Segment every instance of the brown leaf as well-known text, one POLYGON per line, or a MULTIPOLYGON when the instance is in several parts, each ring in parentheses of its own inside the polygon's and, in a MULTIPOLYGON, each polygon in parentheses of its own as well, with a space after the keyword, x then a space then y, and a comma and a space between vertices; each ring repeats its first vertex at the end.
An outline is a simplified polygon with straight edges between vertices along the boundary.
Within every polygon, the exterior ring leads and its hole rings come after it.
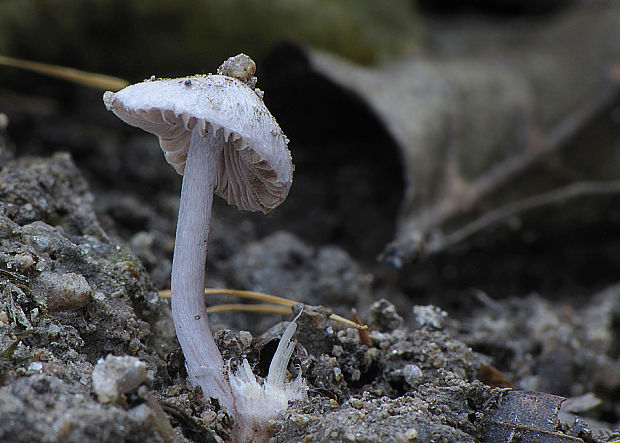
POLYGON ((480 365, 478 373, 478 380, 489 386, 493 387, 506 388, 511 388, 512 386, 511 382, 498 369, 493 366, 484 363, 480 365))
POLYGON ((591 140, 582 140, 578 147, 567 153, 571 142, 616 102, 620 88, 617 64, 620 59, 620 46, 611 44, 620 26, 620 4, 608 3, 601 5, 582 4, 569 12, 521 29, 478 22, 461 24, 450 36, 450 28, 433 29, 439 39, 450 40, 443 49, 439 43, 428 57, 408 56, 371 67, 357 66, 334 56, 309 49, 302 50, 309 70, 320 74, 366 104, 391 135, 398 147, 407 186, 394 239, 383 254, 383 259, 395 266, 469 242, 477 235, 497 226, 517 226, 521 216, 546 207, 581 205, 584 199, 620 195, 620 182, 613 180, 620 174, 620 162, 614 142, 597 146, 597 155, 591 155, 591 140), (480 42, 480 25, 497 37, 480 42))
POLYGON ((482 434, 481 443, 490 443, 504 441, 518 441, 522 443, 565 443, 584 442, 579 438, 568 436, 556 431, 558 424, 558 413, 564 398, 550 394, 528 391, 507 391, 503 397, 498 408, 487 419, 482 434))

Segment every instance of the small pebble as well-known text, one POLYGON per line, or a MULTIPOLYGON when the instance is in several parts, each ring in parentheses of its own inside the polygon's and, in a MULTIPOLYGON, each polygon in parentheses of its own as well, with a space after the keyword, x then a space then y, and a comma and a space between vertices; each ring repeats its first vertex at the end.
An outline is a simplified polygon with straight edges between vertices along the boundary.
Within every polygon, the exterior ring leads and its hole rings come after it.
POLYGON ((407 364, 409 365, 404 366, 402 371, 406 382, 411 386, 415 386, 421 379, 423 375, 422 371, 417 365, 411 364, 407 364))
POLYGON ((85 307, 88 303, 93 293, 93 290, 87 281, 82 275, 74 273, 59 274, 54 272, 44 271, 36 279, 33 286, 33 292, 45 299, 47 307, 50 311, 65 310, 76 310, 85 307))
POLYGON ((0 131, 1 131, 5 130, 8 126, 9 124, 9 120, 8 116, 4 113, 0 113, 0 131))
POLYGON ((408 440, 413 440, 417 439, 418 433, 416 429, 414 428, 409 428, 405 433, 405 438, 408 440))
POLYGON ((34 260, 31 254, 25 253, 19 253, 14 256, 7 263, 7 268, 10 268, 14 266, 17 270, 22 272, 26 271, 31 268, 34 263, 34 260))
POLYGON ((53 337, 56 337, 61 331, 61 327, 55 324, 53 324, 49 326, 48 330, 48 334, 53 337))
POLYGON ((251 346, 252 340, 252 334, 248 331, 243 331, 243 330, 238 333, 239 342, 244 350, 247 349, 251 346))
POLYGON ((30 364, 27 369, 29 370, 27 371, 39 372, 42 370, 43 366, 44 365, 40 362, 36 361, 31 363, 30 364))
POLYGON ((340 381, 342 378, 342 373, 340 369, 341 368, 336 367, 334 369, 333 367, 333 372, 334 380, 336 381, 340 381))
POLYGON ((251 58, 244 54, 237 54, 239 55, 227 59, 218 69, 217 72, 219 75, 223 75, 235 78, 247 84, 253 88, 256 84, 256 79, 254 76, 256 69, 256 64, 251 58))
POLYGON ((146 364, 135 357, 129 356, 117 356, 109 355, 103 360, 99 360, 92 374, 93 386, 99 400, 103 403, 114 402, 122 395, 135 389, 145 380, 146 374, 146 364))
POLYGON ((33 308, 30 312, 30 318, 32 323, 36 323, 37 319, 38 321, 39 313, 39 309, 37 308, 33 308))
POLYGON ((417 305, 413 307, 413 312, 420 327, 429 326, 436 329, 442 329, 444 325, 444 321, 447 317, 447 313, 439 308, 435 306, 431 305, 421 306, 423 305, 417 305))
POLYGON ((211 410, 206 410, 202 415, 201 419, 202 419, 203 424, 207 426, 214 422, 216 420, 217 416, 216 412, 215 412, 211 410))
POLYGON ((404 320, 397 312, 395 306, 385 299, 380 299, 372 304, 369 314, 370 316, 369 323, 375 326, 379 331, 383 332, 392 331, 399 328, 402 328, 404 320))
POLYGON ((294 424, 300 427, 306 427, 308 426, 310 422, 308 418, 304 416, 300 415, 293 415, 290 417, 290 421, 294 424))

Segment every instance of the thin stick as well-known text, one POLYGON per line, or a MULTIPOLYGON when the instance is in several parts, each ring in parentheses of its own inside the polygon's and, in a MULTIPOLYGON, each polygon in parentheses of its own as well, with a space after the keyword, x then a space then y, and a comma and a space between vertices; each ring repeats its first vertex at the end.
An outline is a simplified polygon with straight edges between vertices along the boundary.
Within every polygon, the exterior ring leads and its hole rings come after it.
POLYGON ((0 55, 0 65, 8 66, 26 70, 62 79, 83 85, 97 88, 103 90, 110 90, 117 91, 129 85, 129 82, 123 79, 96 73, 88 72, 62 66, 23 60, 0 55))
POLYGON ((532 210, 551 205, 557 205, 578 198, 601 195, 612 195, 620 193, 620 181, 608 181, 594 182, 577 182, 566 186, 510 203, 490 211, 446 236, 441 243, 437 245, 436 249, 430 249, 429 252, 434 253, 439 252, 464 241, 468 238, 492 225, 532 210))
MULTIPOLYGON (((401 227, 398 239, 388 245, 380 259, 390 261, 401 267, 403 261, 418 260, 424 256, 443 251, 453 244, 462 240, 474 230, 478 230, 487 220, 497 216, 494 214, 485 220, 477 221, 473 225, 464 227, 463 231, 445 235, 444 239, 429 235, 432 231, 443 228, 445 223, 457 215, 465 212, 476 205, 494 191, 509 182, 545 157, 561 151, 576 134, 599 114, 613 104, 620 89, 620 78, 617 73, 620 69, 613 67, 610 76, 611 84, 606 91, 556 124, 544 137, 534 140, 522 151, 505 159, 491 168, 472 182, 466 184, 464 189, 453 188, 436 203, 414 215, 401 227), (406 240, 401 233, 409 231, 406 240), (447 243, 447 237, 452 237, 447 243)), ((452 171, 447 170, 444 174, 452 171)))

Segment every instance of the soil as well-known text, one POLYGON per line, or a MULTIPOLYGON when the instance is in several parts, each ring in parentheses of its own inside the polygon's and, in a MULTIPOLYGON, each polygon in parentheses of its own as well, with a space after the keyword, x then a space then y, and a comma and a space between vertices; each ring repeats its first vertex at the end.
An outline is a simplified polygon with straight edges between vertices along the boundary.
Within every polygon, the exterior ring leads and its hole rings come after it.
MULTIPOLYGON (((298 321, 297 346, 289 367, 292 377, 301 372, 309 386, 309 400, 292 403, 281 418, 272 423, 275 441, 454 442, 494 441, 490 431, 509 387, 573 398, 595 398, 569 410, 541 410, 539 415, 555 425, 539 441, 612 441, 620 436, 620 285, 603 288, 601 281, 550 294, 532 292, 510 277, 485 271, 494 259, 486 256, 477 263, 477 280, 450 278, 450 257, 397 272, 380 265, 375 258, 392 236, 403 189, 397 155, 379 126, 360 108, 352 108, 343 125, 367 127, 365 135, 351 135, 333 123, 335 116, 314 115, 312 131, 291 116, 283 127, 291 141, 297 175, 288 201, 271 216, 244 213, 216 203, 209 248, 208 286, 263 291, 323 308, 307 309, 298 321), (366 334, 328 319, 331 312, 351 318, 354 307, 369 328, 366 334), (379 143, 384 147, 380 153, 371 149, 379 143)), ((230 437, 231 419, 214 399, 206 399, 188 383, 166 300, 157 291, 168 288, 180 179, 163 159, 155 137, 125 126, 105 111, 98 93, 64 86, 33 104, 17 93, 7 106, 8 125, 0 142, 0 441, 225 441, 230 437), (147 366, 136 385, 121 390, 113 401, 102 401, 93 384, 93 371, 108 355, 136 357, 147 366)), ((256 374, 264 377, 286 318, 270 315, 231 313, 213 315, 211 321, 225 360, 247 357, 256 374)), ((563 271, 546 262, 544 276, 562 281, 563 271)), ((223 296, 209 298, 208 304, 231 301, 223 296)), ((110 372, 111 383, 124 370, 110 372)))

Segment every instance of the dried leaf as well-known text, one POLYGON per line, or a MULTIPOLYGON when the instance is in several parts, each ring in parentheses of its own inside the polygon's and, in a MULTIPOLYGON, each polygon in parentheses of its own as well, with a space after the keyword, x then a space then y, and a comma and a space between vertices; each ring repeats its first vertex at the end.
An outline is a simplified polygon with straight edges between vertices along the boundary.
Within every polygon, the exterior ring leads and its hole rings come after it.
MULTIPOLYGON (((360 67, 331 55, 308 49, 302 51, 308 71, 320 74, 366 104, 391 135, 398 146, 407 187, 394 240, 383 254, 384 259, 395 266, 469 242, 477 235, 497 226, 518 226, 519 218, 541 208, 576 205, 599 196, 606 198, 620 195, 620 161, 617 144, 601 142, 597 147, 597 155, 591 155, 591 140, 583 140, 568 152, 571 141, 616 101, 620 87, 617 64, 620 59, 620 46, 612 44, 620 27, 620 5, 609 2, 603 5, 584 4, 521 32, 512 27, 492 28, 501 37, 485 43, 481 48, 441 53, 427 57, 409 56, 371 67, 360 67)), ((474 38, 480 35, 479 23, 458 28, 458 40, 472 38, 471 48, 480 46, 474 38)), ((468 47, 454 39, 453 46, 468 47)), ((295 63, 296 70, 304 63, 295 63)))
POLYGON ((507 391, 503 397, 498 408, 488 417, 482 433, 481 443, 489 443, 503 441, 518 441, 522 443, 561 443, 584 442, 579 438, 568 436, 556 431, 558 424, 558 411, 565 398, 545 393, 526 391, 507 391))

